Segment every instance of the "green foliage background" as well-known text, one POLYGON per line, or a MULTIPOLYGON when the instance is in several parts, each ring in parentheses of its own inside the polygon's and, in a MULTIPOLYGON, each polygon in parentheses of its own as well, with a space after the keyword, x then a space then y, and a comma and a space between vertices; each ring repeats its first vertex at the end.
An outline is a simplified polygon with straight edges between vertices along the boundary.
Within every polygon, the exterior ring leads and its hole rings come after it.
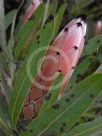
MULTIPOLYGON (((94 36, 94 29, 96 21, 102 19, 102 0, 55 0, 50 1, 46 0, 43 4, 42 3, 34 14, 35 18, 28 21, 26 25, 22 28, 22 23, 27 9, 31 2, 30 0, 23 1, 21 0, 0 0, 0 135, 11 136, 63 136, 90 136, 94 134, 101 136, 102 132, 102 67, 102 35, 94 36), (30 87, 32 83, 27 74, 26 66, 29 59, 30 54, 37 49, 40 49, 42 46, 46 48, 44 51, 32 60, 32 66, 30 71, 35 78, 37 71, 37 60, 45 55, 49 45, 55 38, 63 27, 72 19, 76 16, 83 13, 87 15, 87 23, 88 25, 86 41, 84 49, 77 66, 66 88, 62 98, 58 99, 60 88, 49 92, 52 93, 50 100, 45 100, 38 117, 27 123, 22 122, 22 124, 18 123, 24 100, 30 87), (41 36, 40 44, 36 37, 39 35, 41 36), (57 105, 58 109, 54 109, 52 105, 57 105)), ((63 80, 63 76, 59 74, 54 82, 52 86, 58 84, 58 82, 63 80)), ((38 65, 41 66, 42 62, 38 65)))

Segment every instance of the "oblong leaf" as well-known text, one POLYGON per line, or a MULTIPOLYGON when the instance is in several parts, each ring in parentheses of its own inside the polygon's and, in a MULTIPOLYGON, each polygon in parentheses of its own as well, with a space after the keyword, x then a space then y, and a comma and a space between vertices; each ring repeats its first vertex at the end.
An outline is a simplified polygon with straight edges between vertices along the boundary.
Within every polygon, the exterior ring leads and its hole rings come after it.
POLYGON ((84 49, 83 55, 90 55, 96 51, 102 44, 102 35, 100 35, 98 36, 93 38, 89 40, 84 49))
POLYGON ((20 135, 22 136, 32 136, 36 135, 40 136, 44 135, 50 135, 54 133, 55 134, 59 136, 63 134, 66 130, 67 131, 72 128, 75 124, 81 117, 83 114, 91 105, 96 99, 102 91, 102 74, 97 74, 90 76, 84 80, 77 84, 78 85, 74 88, 72 93, 67 98, 59 100, 59 102, 54 105, 56 106, 54 106, 43 113, 32 121, 27 128, 25 132, 20 135))
POLYGON ((62 136, 94 136, 91 134, 94 134, 100 131, 102 132, 102 118, 100 117, 101 118, 96 119, 93 121, 86 123, 85 123, 81 125, 76 127, 67 133, 62 136))

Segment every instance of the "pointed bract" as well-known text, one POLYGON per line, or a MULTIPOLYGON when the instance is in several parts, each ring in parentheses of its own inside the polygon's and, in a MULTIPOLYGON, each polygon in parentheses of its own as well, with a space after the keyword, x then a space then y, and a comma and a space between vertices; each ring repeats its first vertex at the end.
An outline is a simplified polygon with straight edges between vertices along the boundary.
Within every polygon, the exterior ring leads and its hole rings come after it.
POLYGON ((49 87, 50 88, 55 77, 56 72, 60 72, 64 75, 63 86, 61 86, 61 93, 62 93, 66 84, 69 80, 76 66, 82 51, 84 44, 86 32, 86 23, 85 16, 81 16, 81 17, 74 19, 69 23, 65 26, 65 27, 59 34, 52 44, 49 48, 47 54, 43 63, 40 71, 36 77, 36 78, 33 85, 32 86, 31 91, 30 89, 29 94, 27 97, 25 101, 25 106, 24 104, 23 111, 24 119, 30 119, 36 116, 38 113, 44 99, 45 94, 49 91, 49 87), (35 83, 39 83, 41 85, 39 85, 35 83), (27 99, 28 97, 29 95, 29 100, 27 99), (30 105, 32 104, 33 106, 30 105))

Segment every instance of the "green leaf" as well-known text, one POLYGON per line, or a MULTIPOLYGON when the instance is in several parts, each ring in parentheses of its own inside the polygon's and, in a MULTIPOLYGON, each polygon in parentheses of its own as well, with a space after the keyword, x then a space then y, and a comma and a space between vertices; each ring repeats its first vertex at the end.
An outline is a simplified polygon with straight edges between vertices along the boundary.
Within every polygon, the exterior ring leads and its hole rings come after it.
POLYGON ((5 24, 6 30, 12 22, 16 12, 16 10, 12 10, 6 14, 5 19, 5 24))
POLYGON ((96 73, 102 73, 102 63, 97 69, 95 72, 96 73))
POLYGON ((86 58, 82 60, 82 62, 78 65, 74 71, 72 76, 67 85, 65 91, 66 89, 66 92, 70 91, 76 84, 78 82, 76 82, 79 76, 82 76, 88 68, 90 64, 90 61, 88 55, 86 58))
MULTIPOLYGON (((9 121, 7 107, 7 105, 5 97, 1 91, 0 92, 0 117, 5 120, 8 121, 9 121)), ((0 87, 0 89, 1 89, 1 88, 0 87)))
POLYGON ((4 76, 6 76, 3 70, 0 70, 1 74, 0 72, 1 78, 1 84, 2 90, 6 98, 6 99, 8 103, 11 95, 11 90, 8 84, 7 83, 6 77, 4 76))
POLYGON ((85 46, 84 50, 83 55, 90 55, 96 51, 97 51, 97 50, 102 44, 102 35, 95 37, 89 40, 87 44, 85 46))
POLYGON ((27 23, 21 30, 18 35, 18 38, 16 37, 18 39, 17 42, 14 52, 16 60, 17 59, 18 59, 20 55, 22 50, 25 46, 29 39, 29 37, 32 37, 32 32, 37 29, 35 28, 38 27, 38 23, 39 24, 44 13, 44 9, 43 5, 40 5, 36 11, 34 15, 35 17, 33 21, 32 20, 27 22, 27 23))
POLYGON ((30 136, 39 135, 37 136, 46 135, 50 135, 54 133, 55 134, 59 136, 63 134, 66 131, 70 130, 76 123, 86 111, 92 104, 100 94, 102 91, 102 74, 97 74, 90 76, 84 80, 79 83, 73 90, 73 91, 70 95, 65 98, 63 98, 56 103, 55 106, 54 106, 46 111, 36 118, 30 123, 26 129, 27 130, 20 135, 21 136, 30 136))
POLYGON ((97 118, 99 119, 96 119, 93 121, 87 123, 81 124, 83 125, 78 126, 71 130, 67 133, 66 133, 62 136, 93 136, 94 133, 94 136, 96 136, 97 131, 99 134, 100 130, 102 133, 102 118, 97 118))
POLYGON ((22 1, 21 6, 23 2, 24 4, 23 5, 23 9, 24 9, 23 13, 20 17, 20 19, 18 23, 16 25, 14 36, 16 40, 19 36, 20 32, 22 28, 23 22, 24 24, 24 20, 26 13, 27 9, 28 9, 32 2, 32 0, 26 0, 26 2, 23 0, 22 1))
POLYGON ((55 89, 54 90, 55 86, 56 86, 60 83, 61 86, 63 79, 63 75, 58 73, 58 75, 54 81, 52 85, 50 91, 49 89, 49 93, 45 96, 45 100, 40 110, 40 113, 38 114, 40 114, 45 111, 49 108, 57 101, 60 94, 61 89, 62 88, 58 87, 55 89))
POLYGON ((19 6, 17 10, 15 10, 15 12, 13 13, 15 13, 12 19, 12 23, 11 28, 10 37, 8 43, 9 58, 10 57, 8 64, 10 72, 10 75, 13 82, 14 78, 15 67, 14 60, 15 62, 13 55, 14 41, 14 34, 16 22, 16 18, 19 11, 24 1, 22 0, 22 1, 19 6))
POLYGON ((58 6, 58 1, 56 0, 52 0, 52 1, 48 1, 48 4, 50 2, 50 4, 48 6, 48 13, 46 14, 46 18, 43 18, 43 25, 44 23, 47 19, 48 17, 53 16, 55 17, 58 6))
POLYGON ((6 102, 5 104, 5 99, 2 93, 0 91, 0 128, 2 128, 7 131, 11 133, 10 125, 10 121, 8 116, 7 107, 6 102))
POLYGON ((50 14, 55 15, 56 13, 56 11, 58 7, 58 1, 56 0, 52 0, 50 6, 50 14))
POLYGON ((54 22, 55 20, 54 27, 54 33, 53 37, 57 37, 55 36, 57 35, 62 21, 65 10, 66 6, 64 3, 58 10, 56 14, 55 18, 54 22))
POLYGON ((11 120, 13 127, 15 127, 19 117, 19 115, 21 111, 23 104, 25 98, 29 89, 30 88, 35 76, 36 76, 37 72, 37 69, 41 67, 42 62, 40 63, 37 62, 43 58, 48 48, 48 46, 51 40, 53 32, 53 23, 51 22, 47 24, 46 24, 44 28, 41 28, 40 32, 38 33, 39 39, 35 38, 35 39, 32 43, 30 50, 27 57, 26 57, 25 61, 23 65, 20 69, 17 74, 17 76, 15 80, 14 85, 10 102, 9 107, 9 112, 11 120))
POLYGON ((0 68, 5 69, 6 72, 9 73, 8 61, 7 57, 4 53, 0 53, 0 68))
MULTIPOLYGON (((0 116, 0 128, 3 128, 5 130, 4 133, 6 131, 8 135, 11 134, 13 134, 12 130, 11 129, 8 125, 7 122, 5 122, 0 116)), ((9 135, 11 136, 13 135, 9 135)), ((3 136, 4 136, 4 135, 3 134, 3 136)))
POLYGON ((4 9, 4 0, 0 0, 0 43, 1 49, 7 54, 5 55, 9 55, 8 52, 7 47, 6 34, 5 20, 4 9))
POLYGON ((43 22, 42 25, 44 25, 49 15, 47 14, 49 14, 48 10, 49 12, 50 2, 49 0, 47 1, 46 1, 44 14, 43 18, 43 22))
POLYGON ((3 91, 1 85, 0 86, 0 117, 7 125, 10 124, 10 120, 8 114, 8 104, 3 91))

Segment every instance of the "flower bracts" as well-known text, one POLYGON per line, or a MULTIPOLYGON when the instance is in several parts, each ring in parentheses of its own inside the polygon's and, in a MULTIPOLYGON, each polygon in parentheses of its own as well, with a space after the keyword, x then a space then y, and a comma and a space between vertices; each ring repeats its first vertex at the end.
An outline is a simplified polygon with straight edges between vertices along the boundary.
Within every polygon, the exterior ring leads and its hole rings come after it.
POLYGON ((26 98, 23 109, 23 118, 26 119, 31 119, 35 117, 36 117, 43 102, 45 94, 48 92, 51 85, 55 78, 56 72, 60 72, 64 75, 63 86, 61 86, 61 93, 62 93, 66 84, 69 80, 75 68, 81 54, 84 44, 86 32, 86 16, 84 15, 82 15, 74 19, 69 23, 65 26, 65 27, 60 33, 49 48, 49 49, 42 65, 41 69, 37 75, 33 85, 32 86, 27 97, 26 98))

